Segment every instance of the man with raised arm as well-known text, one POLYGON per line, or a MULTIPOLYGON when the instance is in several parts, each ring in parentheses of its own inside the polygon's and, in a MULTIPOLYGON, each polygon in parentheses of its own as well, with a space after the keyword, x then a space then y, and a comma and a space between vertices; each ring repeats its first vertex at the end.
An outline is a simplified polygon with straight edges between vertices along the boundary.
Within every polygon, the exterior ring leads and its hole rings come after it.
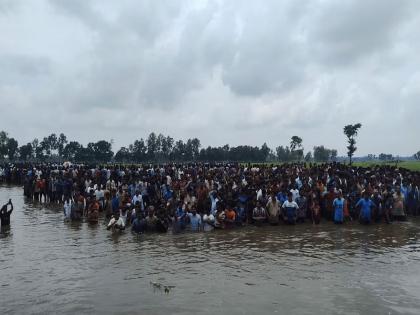
POLYGON ((0 211, 0 214, 1 226, 9 226, 10 224, 10 216, 13 211, 13 205, 11 199, 9 199, 9 202, 2 207, 0 211), (10 205, 10 210, 8 210, 8 206, 10 205))

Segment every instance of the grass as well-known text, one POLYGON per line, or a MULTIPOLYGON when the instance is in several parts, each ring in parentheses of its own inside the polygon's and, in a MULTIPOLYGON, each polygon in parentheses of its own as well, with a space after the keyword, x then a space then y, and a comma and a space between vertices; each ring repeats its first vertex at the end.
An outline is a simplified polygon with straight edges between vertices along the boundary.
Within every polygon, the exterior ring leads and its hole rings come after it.
MULTIPOLYGON (((404 168, 413 171, 420 171, 420 161, 403 161, 398 163, 398 167, 400 168, 404 168)), ((396 166, 396 162, 390 162, 372 161, 369 161, 365 162, 354 162, 353 165, 356 166, 365 167, 369 167, 377 165, 385 165, 396 166)), ((250 162, 251 165, 280 165, 284 163, 276 161, 274 162, 250 162)), ((247 163, 241 163, 239 164, 245 165, 249 164, 247 163)))
MULTIPOLYGON (((420 171, 420 161, 403 161, 398 163, 398 167, 407 169, 413 171, 420 171)), ((374 162, 355 162, 354 165, 356 166, 367 167, 377 165, 389 165, 394 166, 397 164, 394 162, 378 162, 372 161, 374 162)))

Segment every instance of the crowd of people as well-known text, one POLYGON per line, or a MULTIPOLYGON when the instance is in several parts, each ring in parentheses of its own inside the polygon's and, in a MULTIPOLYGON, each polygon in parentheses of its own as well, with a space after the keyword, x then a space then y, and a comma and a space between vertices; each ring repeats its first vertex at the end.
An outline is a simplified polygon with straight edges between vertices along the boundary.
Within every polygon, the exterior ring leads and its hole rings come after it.
POLYGON ((317 224, 328 221, 340 224, 358 220, 361 224, 386 223, 406 219, 408 215, 415 216, 420 213, 420 173, 388 166, 377 166, 368 168, 354 167, 338 163, 320 164, 247 165, 235 163, 210 164, 202 163, 181 164, 116 166, 106 165, 100 166, 74 165, 67 163, 63 165, 51 164, 10 166, 8 173, 11 180, 24 185, 24 196, 35 202, 62 205, 65 220, 84 220, 94 224, 103 217, 108 229, 123 230, 130 226, 135 233, 171 231, 177 233, 184 231, 210 231, 216 228, 227 229, 252 224, 257 225, 302 224, 306 222, 317 224))

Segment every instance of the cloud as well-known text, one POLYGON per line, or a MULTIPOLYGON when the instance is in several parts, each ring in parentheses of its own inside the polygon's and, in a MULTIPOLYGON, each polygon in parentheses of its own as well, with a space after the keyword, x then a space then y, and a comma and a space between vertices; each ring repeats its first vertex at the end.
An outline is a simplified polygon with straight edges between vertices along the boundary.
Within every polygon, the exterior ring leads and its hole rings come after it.
POLYGON ((392 1, 320 0, 311 2, 283 1, 266 1, 262 3, 217 0, 168 2, 123 0, 117 1, 3 1, 0 5, 0 34, 2 41, 0 48, 0 103, 2 127, 22 142, 54 132, 61 132, 84 143, 97 139, 115 139, 116 146, 126 145, 152 131, 170 134, 176 138, 199 137, 204 145, 239 144, 261 145, 265 141, 273 147, 288 143, 293 135, 301 136, 307 149, 323 144, 345 154, 345 140, 341 130, 345 124, 361 121, 363 125, 358 144, 360 154, 387 152, 407 155, 418 150, 415 136, 420 130, 414 118, 420 115, 419 96, 417 91, 420 45, 417 40, 420 24, 419 1, 392 1), (378 134, 390 141, 377 141, 378 134))
POLYGON ((3 75, 0 77, 0 81, 4 84, 22 84, 22 82, 34 81, 39 79, 49 74, 51 70, 51 61, 47 57, 41 56, 32 56, 16 54, 17 55, 3 54, 0 57, 0 71, 3 75))
POLYGON ((321 60, 326 63, 330 63, 334 65, 349 65, 357 61, 362 58, 370 56, 376 53, 383 53, 384 50, 389 49, 395 44, 393 40, 398 32, 401 25, 411 18, 414 10, 419 8, 418 1, 390 1, 385 4, 383 1, 377 0, 360 1, 350 0, 338 1, 320 1, 314 9, 314 14, 308 19, 306 24, 308 31, 309 40, 314 44, 313 49, 315 55, 321 60))

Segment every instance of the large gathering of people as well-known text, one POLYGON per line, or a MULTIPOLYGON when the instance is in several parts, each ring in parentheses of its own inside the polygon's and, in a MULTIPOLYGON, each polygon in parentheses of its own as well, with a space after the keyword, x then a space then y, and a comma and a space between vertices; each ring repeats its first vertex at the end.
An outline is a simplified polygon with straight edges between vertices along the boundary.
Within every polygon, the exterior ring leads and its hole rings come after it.
POLYGON ((135 233, 154 232, 210 231, 214 229, 229 229, 251 224, 258 225, 302 224, 308 222, 314 225, 329 221, 340 225, 354 220, 364 224, 388 223, 406 219, 408 215, 415 216, 420 213, 420 173, 390 166, 379 166, 364 168, 337 163, 323 164, 307 164, 299 163, 278 165, 225 163, 216 164, 196 163, 153 165, 114 165, 92 166, 67 164, 11 165, 3 168, 1 181, 23 185, 25 197, 31 202, 61 205, 66 220, 85 221, 94 224, 104 220, 108 229, 123 230, 130 226, 135 233))

